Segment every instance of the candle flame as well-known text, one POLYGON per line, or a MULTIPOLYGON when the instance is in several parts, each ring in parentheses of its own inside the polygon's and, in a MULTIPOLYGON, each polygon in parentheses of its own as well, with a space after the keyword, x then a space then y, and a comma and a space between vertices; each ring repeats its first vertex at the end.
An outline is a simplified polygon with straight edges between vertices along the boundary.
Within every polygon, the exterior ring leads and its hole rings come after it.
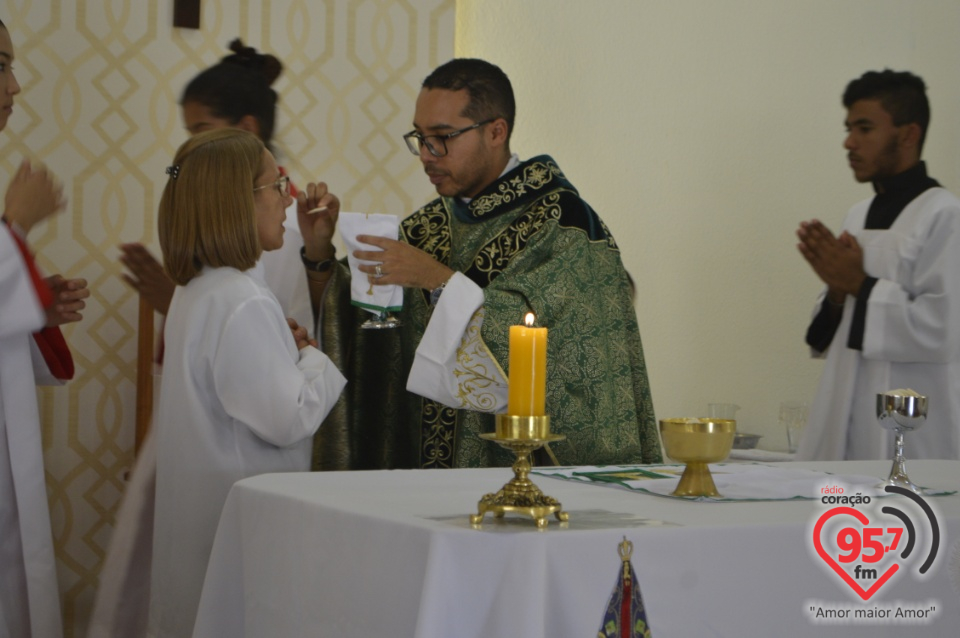
POLYGON ((535 316, 533 312, 529 312, 525 315, 524 322, 527 327, 532 327, 535 323, 535 316))

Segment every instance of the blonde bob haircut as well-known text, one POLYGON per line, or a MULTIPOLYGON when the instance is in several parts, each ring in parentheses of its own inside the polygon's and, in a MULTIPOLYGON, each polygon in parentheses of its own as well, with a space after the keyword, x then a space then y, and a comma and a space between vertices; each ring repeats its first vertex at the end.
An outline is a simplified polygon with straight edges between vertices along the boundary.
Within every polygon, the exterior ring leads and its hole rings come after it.
POLYGON ((177 284, 184 285, 197 276, 203 267, 231 267, 243 271, 254 266, 262 252, 257 230, 253 188, 262 168, 265 147, 257 137, 239 129, 226 128, 203 132, 188 139, 178 150, 161 198, 158 216, 159 238, 166 271, 177 284))

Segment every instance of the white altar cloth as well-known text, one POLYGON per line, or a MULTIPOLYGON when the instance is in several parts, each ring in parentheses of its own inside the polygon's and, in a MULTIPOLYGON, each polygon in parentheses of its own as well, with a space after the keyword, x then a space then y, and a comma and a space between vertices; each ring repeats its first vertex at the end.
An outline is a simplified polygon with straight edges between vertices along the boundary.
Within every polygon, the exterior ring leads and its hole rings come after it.
MULTIPOLYGON (((262 475, 236 483, 225 505, 207 575, 194 637, 299 637, 303 636, 450 638, 511 637, 594 638, 622 565, 616 548, 624 536, 635 544, 632 558, 654 638, 808 636, 956 636, 960 621, 960 593, 950 584, 950 552, 960 535, 960 495, 929 498, 940 520, 941 540, 938 559, 925 578, 918 577, 915 564, 883 587, 867 604, 856 598, 813 552, 810 529, 825 507, 814 501, 695 503, 543 477, 533 477, 540 489, 559 500, 572 519, 564 529, 551 517, 548 529, 539 532, 528 518, 497 522, 488 514, 479 530, 470 528, 468 517, 483 494, 497 490, 511 477, 510 469, 314 473, 262 475), (875 606, 934 602, 938 611, 930 624, 813 624, 809 606, 875 606)), ((938 489, 960 489, 960 461, 909 461, 908 468, 913 481, 938 489)), ((887 475, 890 462, 860 461, 789 464, 841 474, 887 475)))

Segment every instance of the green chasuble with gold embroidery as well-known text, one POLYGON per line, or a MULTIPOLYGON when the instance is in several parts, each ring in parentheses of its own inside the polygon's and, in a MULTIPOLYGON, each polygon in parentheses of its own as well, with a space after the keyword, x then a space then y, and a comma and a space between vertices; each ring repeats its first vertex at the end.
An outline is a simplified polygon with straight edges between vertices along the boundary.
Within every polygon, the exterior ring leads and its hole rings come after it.
MULTIPOLYGON (((600 218, 580 196, 550 157, 538 156, 509 171, 466 204, 457 199, 438 198, 402 221, 400 238, 470 278, 484 291, 480 343, 508 374, 509 326, 519 324, 527 311, 535 313, 538 325, 549 328, 546 409, 553 432, 567 437, 550 448, 562 465, 590 465, 661 462, 661 452, 630 284, 615 241, 600 218)), ((494 430, 494 414, 448 407, 404 390, 413 357, 432 313, 428 290, 405 290, 402 329, 362 330, 358 326, 371 315, 350 305, 349 271, 343 263, 332 278, 325 296, 320 334, 323 348, 348 379, 348 386, 315 438, 314 469, 351 469, 490 466, 511 464, 514 456, 477 435, 494 430)))

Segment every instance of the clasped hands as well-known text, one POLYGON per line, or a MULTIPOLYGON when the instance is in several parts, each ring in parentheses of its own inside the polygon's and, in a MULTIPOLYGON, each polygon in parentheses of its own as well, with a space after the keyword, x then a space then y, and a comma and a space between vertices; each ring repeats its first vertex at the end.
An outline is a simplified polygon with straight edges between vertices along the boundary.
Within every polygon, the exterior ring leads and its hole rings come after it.
POLYGON ((66 279, 60 275, 54 275, 45 279, 54 296, 54 303, 45 309, 46 319, 45 327, 56 327, 68 323, 76 322, 82 319, 81 310, 85 309, 85 300, 91 295, 85 279, 66 279))
POLYGON ((140 243, 129 243, 120 245, 121 252, 120 261, 128 269, 129 273, 122 273, 122 278, 142 296, 159 313, 166 315, 176 286, 175 282, 166 274, 161 263, 140 243))
POLYGON ((293 318, 287 318, 286 321, 299 351, 308 346, 313 346, 314 348, 318 348, 318 342, 315 338, 310 338, 306 327, 298 325, 298 324, 293 318))
POLYGON ((828 287, 828 299, 835 304, 842 304, 846 295, 856 296, 867 276, 863 264, 863 251, 855 237, 844 231, 837 237, 824 225, 818 220, 814 219, 807 222, 802 222, 797 231, 799 241, 797 248, 817 275, 828 287))

